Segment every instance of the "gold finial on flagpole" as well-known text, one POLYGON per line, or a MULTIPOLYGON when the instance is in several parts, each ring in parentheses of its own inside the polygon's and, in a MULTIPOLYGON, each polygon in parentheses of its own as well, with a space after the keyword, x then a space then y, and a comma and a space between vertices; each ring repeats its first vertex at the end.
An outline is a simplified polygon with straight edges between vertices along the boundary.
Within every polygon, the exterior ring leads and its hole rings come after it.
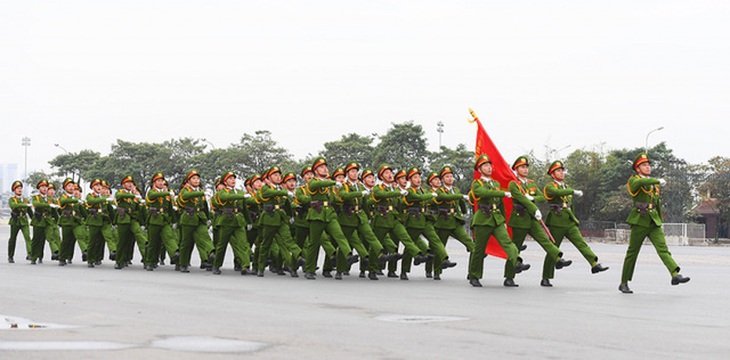
POLYGON ((472 119, 468 119, 469 123, 472 123, 478 121, 478 118, 476 114, 472 108, 469 108, 469 111, 472 117, 472 119))

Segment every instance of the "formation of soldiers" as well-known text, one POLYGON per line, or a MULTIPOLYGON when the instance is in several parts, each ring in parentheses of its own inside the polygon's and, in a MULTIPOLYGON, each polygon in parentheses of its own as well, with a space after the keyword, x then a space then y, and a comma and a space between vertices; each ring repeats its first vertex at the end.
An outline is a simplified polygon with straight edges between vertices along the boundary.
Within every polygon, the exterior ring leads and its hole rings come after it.
MULTIPOLYGON (((321 275, 341 280, 359 262, 359 277, 378 280, 380 275, 407 280, 413 266, 424 264, 426 277, 440 280, 443 271, 457 266, 450 259, 445 246, 450 237, 459 241, 470 254, 467 279, 472 286, 480 287, 488 238, 493 237, 505 252, 504 286, 516 288, 515 275, 531 268, 519 256, 528 233, 546 253, 540 285, 550 287, 556 270, 570 266, 559 247, 564 237, 572 243, 590 265, 593 275, 606 270, 580 234, 573 208, 573 197, 583 193, 566 185, 562 161, 554 161, 546 171, 552 180, 541 190, 528 178, 529 166, 527 157, 521 156, 511 165, 518 177, 505 188, 492 178, 493 165, 488 155, 479 155, 474 168, 481 176, 472 182, 469 194, 463 194, 455 187, 453 169, 449 166, 424 175, 415 167, 397 171, 385 163, 374 169, 363 169, 354 161, 330 172, 326 160, 319 157, 297 175, 274 166, 244 180, 245 191, 237 189, 237 175, 229 170, 216 180, 215 193, 209 198, 201 186, 200 174, 194 169, 187 174, 177 194, 171 189, 162 173, 153 174, 149 192, 142 196, 132 175, 124 177, 113 197, 110 184, 100 178, 90 181, 90 192, 84 197, 79 186, 70 178, 63 181, 61 195, 56 197, 56 188, 43 179, 35 185, 38 193, 30 199, 22 197, 23 185, 19 180, 12 184, 13 197, 8 201, 12 211, 8 261, 13 264, 18 233, 23 235, 30 264, 42 263, 46 241, 59 266, 71 265, 77 244, 87 267, 101 266, 106 247, 116 270, 130 266, 136 244, 146 271, 154 271, 168 256, 178 272, 190 273, 193 246, 198 250, 201 268, 220 276, 229 243, 233 254, 234 270, 244 275, 264 276, 266 268, 280 275, 299 276, 298 269, 303 268, 305 279, 315 279, 321 247, 325 255, 321 265, 321 275), (473 239, 466 233, 464 214, 473 205, 473 239), (512 198, 514 206, 507 223, 503 199, 512 198), (545 219, 536 204, 548 201, 549 211, 545 219), (33 227, 32 239, 28 225, 33 227)), ((628 219, 632 229, 619 290, 628 294, 638 252, 645 237, 649 237, 670 272, 672 285, 688 282, 669 253, 661 228, 660 179, 651 178, 650 162, 646 154, 640 154, 634 162, 635 175, 626 184, 635 204, 628 219)))

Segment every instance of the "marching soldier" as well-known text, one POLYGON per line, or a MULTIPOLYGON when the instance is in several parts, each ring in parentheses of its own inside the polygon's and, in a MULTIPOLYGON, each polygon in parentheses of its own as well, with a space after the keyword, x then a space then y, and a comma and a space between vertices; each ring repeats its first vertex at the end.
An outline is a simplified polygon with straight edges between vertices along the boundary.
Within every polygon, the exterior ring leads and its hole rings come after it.
POLYGON ((49 218, 49 224, 46 228, 47 233, 46 238, 52 253, 51 256, 51 260, 58 260, 59 256, 58 257, 61 241, 61 236, 58 224, 59 215, 57 210, 58 208, 58 201, 55 197, 56 191, 55 183, 49 183, 47 193, 47 197, 49 204, 53 204, 50 213, 52 214, 49 218))
POLYGON ((52 207, 47 198, 48 182, 44 178, 37 183, 36 188, 40 193, 32 197, 32 202, 34 213, 31 222, 31 226, 33 226, 33 234, 31 242, 31 249, 30 258, 31 264, 42 263, 44 245, 46 241, 47 227, 54 225, 51 216, 52 207))
POLYGON ((115 223, 117 224, 118 239, 115 269, 121 269, 128 266, 133 256, 134 246, 135 241, 143 254, 144 245, 147 241, 142 232, 139 220, 141 216, 140 212, 141 208, 142 197, 136 186, 134 179, 131 175, 127 175, 121 181, 122 188, 117 191, 115 195, 116 205, 115 223), (138 240, 141 236, 143 238, 138 240))
POLYGON ((241 275, 247 275, 252 274, 248 268, 250 264, 250 246, 246 234, 246 230, 250 222, 249 213, 240 210, 239 201, 242 201, 251 196, 244 191, 239 191, 235 189, 236 181, 236 176, 234 172, 228 171, 221 176, 221 182, 226 187, 216 192, 213 198, 216 208, 220 213, 216 220, 220 233, 215 252, 215 258, 213 266, 213 274, 218 275, 222 273, 220 269, 223 264, 228 245, 230 242, 234 257, 234 262, 239 261, 237 267, 234 263, 234 269, 241 271, 241 275))
POLYGON ((247 179, 249 184, 246 188, 249 195, 252 195, 245 200, 246 210, 248 212, 251 223, 251 226, 247 226, 247 238, 251 247, 252 259, 251 271, 253 275, 257 275, 258 271, 258 262, 261 245, 262 235, 260 230, 262 225, 258 222, 261 212, 261 203, 256 195, 264 184, 261 178, 261 175, 257 173, 247 179))
POLYGON ((87 267, 92 268, 96 265, 100 265, 104 254, 104 250, 105 232, 110 231, 111 227, 111 219, 106 206, 107 202, 114 201, 114 199, 105 197, 102 193, 103 187, 101 179, 96 178, 91 181, 90 188, 94 191, 86 196, 86 205, 89 213, 86 223, 89 229, 89 243, 87 251, 87 267))
POLYGON ((9 223, 11 228, 10 232, 10 236, 8 244, 8 263, 15 263, 14 258, 16 246, 17 233, 21 232, 24 238, 26 246, 27 260, 30 260, 31 248, 31 242, 28 217, 30 213, 30 201, 26 198, 22 197, 23 189, 23 183, 20 181, 14 181, 11 186, 11 190, 15 195, 8 200, 11 216, 9 223))
POLYGON ((629 243, 623 266, 621 282, 618 289, 623 293, 633 293, 628 286, 628 282, 632 280, 636 262, 642 244, 645 238, 649 238, 660 258, 672 276, 671 284, 676 285, 690 281, 690 277, 685 277, 680 274, 680 268, 673 259, 668 249, 662 227, 662 219, 660 195, 660 187, 667 182, 663 179, 651 178, 651 166, 648 156, 643 153, 637 156, 633 163, 633 169, 637 172, 627 180, 627 189, 633 200, 633 207, 627 220, 631 227, 629 243))
POLYGON ((487 155, 481 155, 476 159, 475 168, 482 176, 471 183, 470 200, 477 205, 478 209, 475 213, 471 223, 475 236, 475 248, 470 255, 468 280, 473 287, 483 287, 479 280, 483 277, 483 268, 486 246, 490 236, 494 236, 507 255, 507 265, 512 267, 515 273, 520 273, 530 268, 530 264, 524 264, 519 255, 519 250, 509 237, 505 224, 503 197, 512 197, 511 193, 502 189, 499 183, 491 178, 493 169, 491 161, 487 155))
POLYGON ((89 235, 88 229, 86 226, 86 219, 88 216, 88 210, 86 206, 86 202, 81 189, 80 185, 77 183, 74 188, 74 196, 79 199, 79 203, 82 205, 79 210, 80 212, 80 216, 83 221, 83 225, 80 231, 75 234, 77 243, 82 254, 82 262, 86 262, 88 253, 89 235))
MULTIPOLYGON (((326 161, 323 157, 319 157, 313 160, 312 170, 316 176, 307 183, 307 190, 311 198, 310 205, 307 215, 307 219, 310 224, 310 229, 309 240, 306 255, 306 269, 305 278, 311 280, 315 279, 315 270, 320 247, 327 239, 322 236, 324 232, 328 235, 337 243, 338 251, 347 257, 347 264, 352 265, 358 261, 358 255, 353 255, 351 248, 337 220, 337 215, 333 207, 330 190, 332 186, 336 186, 340 187, 343 185, 332 180, 327 179, 328 173, 328 167, 326 161)), ((334 258, 335 254, 331 253, 325 258, 334 258)))
MULTIPOLYGON (((452 166, 443 166, 439 173, 442 185, 437 192, 437 197, 433 200, 437 218, 434 227, 445 247, 450 236, 453 237, 464 245, 468 253, 474 250, 474 243, 466 232, 464 227, 465 221, 462 214, 467 211, 464 200, 468 200, 468 195, 463 195, 458 188, 454 187, 454 178, 452 166)), ((434 266, 434 274, 440 274, 443 270, 438 266, 434 266)))
MULTIPOLYGON (((292 202, 294 207, 295 215, 294 228, 295 226, 295 238, 297 245, 304 249, 306 248, 305 244, 309 236, 309 223, 306 219, 310 204, 311 199, 307 191, 307 185, 308 181, 315 177, 310 165, 301 170, 300 175, 303 181, 303 185, 296 187, 295 196, 292 202)), ((332 252, 334 252, 334 248, 332 248, 332 252)))
MULTIPOLYGON (((511 168, 517 172, 517 181, 510 181, 509 190, 513 198, 514 207, 508 224, 513 230, 513 242, 519 248, 523 245, 525 238, 528 234, 544 249, 548 258, 555 262, 555 268, 559 269, 571 265, 572 261, 562 259, 563 254, 557 246, 550 241, 541 224, 542 214, 535 204, 546 200, 533 181, 527 179, 529 171, 529 165, 527 157, 519 156, 513 164, 511 168)), ((504 273, 505 277, 504 286, 511 287, 519 286, 514 283, 515 268, 507 262, 504 273)))
MULTIPOLYGON (((441 181, 438 173, 434 171, 432 171, 427 174, 427 184, 430 188, 427 189, 431 192, 434 192, 438 194, 438 191, 441 186, 441 181)), ((432 227, 437 218, 438 212, 438 206, 435 198, 426 201, 426 207, 427 211, 431 216, 427 220, 431 223, 432 227)), ((433 259, 428 259, 425 266, 426 278, 433 278, 433 259)))
POLYGON ((163 244, 170 257, 172 263, 176 263, 179 255, 177 241, 172 226, 174 219, 174 212, 171 193, 165 190, 165 179, 163 173, 159 172, 154 174, 151 180, 151 187, 146 195, 145 201, 148 207, 147 212, 148 212, 147 219, 149 237, 144 261, 146 271, 152 271, 156 268, 160 254, 161 248, 163 244))
POLYGON ((184 273, 189 273, 190 260, 194 243, 201 257, 201 262, 208 262, 212 264, 215 258, 215 254, 212 241, 208 232, 208 227, 211 223, 209 213, 208 202, 206 198, 205 193, 200 187, 200 174, 195 170, 191 170, 185 177, 184 184, 177 199, 178 206, 182 213, 179 222, 181 226, 182 233, 180 249, 180 257, 177 263, 180 267, 180 271, 184 273))
POLYGON ((74 255, 74 247, 77 240, 86 236, 85 231, 85 223, 83 207, 83 200, 78 198, 75 191, 76 185, 71 177, 64 180, 62 186, 65 192, 59 197, 60 215, 59 224, 62 230, 62 240, 59 252, 59 266, 64 266, 71 263, 74 255))
MULTIPOLYGON (((565 173, 562 162, 554 161, 549 167, 547 173, 553 180, 544 187, 543 194, 549 203, 550 211, 547 216, 545 222, 555 241, 558 248, 562 242, 563 238, 567 238, 579 251, 591 266, 591 272, 595 274, 609 269, 598 263, 598 258, 593 252, 583 238, 578 228, 579 222, 575 216, 573 209, 573 196, 582 196, 582 191, 573 189, 565 183, 565 173)), ((550 281, 554 276, 555 264, 552 259, 546 256, 544 262, 541 286, 552 287, 550 281)))
POLYGON ((116 210, 115 202, 111 195, 111 186, 106 180, 102 180, 102 195, 109 200, 104 205, 106 213, 109 214, 111 221, 111 226, 104 228, 103 235, 109 251, 109 260, 114 261, 116 260, 118 237, 118 233, 116 230, 116 216, 115 218, 116 210))
MULTIPOLYGON (((426 203, 439 195, 435 192, 426 192, 421 187, 422 180, 420 171, 416 167, 412 167, 407 172, 407 179, 410 183, 407 195, 403 197, 403 204, 406 206, 404 212, 406 216, 405 221, 406 229, 411 239, 419 248, 424 253, 430 252, 429 260, 433 259, 433 262, 443 269, 454 267, 456 263, 450 261, 444 245, 438 236, 433 225, 433 215, 426 213, 426 203), (428 241, 428 246, 421 240, 420 236, 424 236, 428 241)), ((410 257, 404 256, 402 264, 401 280, 408 280, 407 273, 410 272, 411 262, 410 257)), ((440 274, 436 273, 434 280, 440 280, 440 274)))

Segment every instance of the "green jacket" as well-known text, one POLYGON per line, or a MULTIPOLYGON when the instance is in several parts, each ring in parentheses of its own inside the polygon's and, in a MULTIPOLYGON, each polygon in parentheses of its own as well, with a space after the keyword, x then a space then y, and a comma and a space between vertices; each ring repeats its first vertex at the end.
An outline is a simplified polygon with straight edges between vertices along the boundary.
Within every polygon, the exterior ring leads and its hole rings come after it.
POLYGON ((659 180, 655 178, 642 177, 637 174, 629 178, 627 182, 627 189, 632 198, 634 206, 631 211, 627 219, 627 223, 644 227, 658 226, 662 226, 662 214, 660 197, 659 180))
POLYGON ((147 224, 152 225, 162 226, 171 224, 175 216, 170 192, 157 190, 153 187, 148 191, 146 196, 147 212, 147 224))
POLYGON ((59 225, 64 226, 73 226, 84 225, 85 221, 85 211, 82 210, 83 206, 76 197, 64 193, 59 197, 60 213, 59 225))
POLYGON ((107 223, 111 223, 111 215, 108 211, 107 202, 107 198, 103 196, 92 193, 87 195, 86 200, 86 206, 89 214, 86 220, 86 224, 90 226, 102 226, 107 223))
POLYGON ((547 201, 546 200, 533 181, 529 179, 526 184, 519 181, 511 181, 509 184, 509 190, 512 194, 514 207, 513 208, 508 225, 513 228, 530 229, 536 212, 539 208, 534 204, 547 201), (525 195, 528 194, 530 195, 535 199, 531 201, 525 195))
POLYGON ((421 188, 408 187, 408 194, 402 197, 401 201, 404 215, 404 224, 407 228, 418 229, 425 229, 428 221, 432 220, 432 215, 426 211, 426 205, 428 201, 434 198, 431 192, 426 192, 421 188))
POLYGON ((30 210, 29 206, 30 202, 27 198, 13 196, 8 200, 9 206, 11 210, 11 217, 9 221, 9 225, 18 226, 29 226, 29 220, 28 218, 30 210))
POLYGON ((310 196, 310 206, 306 218, 309 222, 315 220, 327 222, 336 220, 337 216, 332 201, 333 200, 331 187, 335 185, 335 181, 331 180, 312 178, 307 184, 307 191, 310 196))
POLYGON ((574 214, 573 201, 573 196, 574 190, 564 183, 562 185, 553 180, 545 186, 543 190, 543 194, 549 203, 550 208, 545 221, 546 225, 552 227, 560 227, 565 228, 580 225, 574 214))
POLYGON ((465 221, 462 214, 467 211, 463 196, 458 188, 454 187, 451 190, 443 186, 436 191, 437 195, 432 206, 435 211, 436 219, 433 227, 440 229, 455 229, 459 226, 463 225, 465 221))
POLYGON ((52 209, 49 204, 47 197, 40 195, 36 195, 32 197, 32 204, 34 209, 34 213, 31 220, 31 225, 34 226, 41 227, 52 226, 53 222, 51 218, 51 211, 52 209))
POLYGON ((356 227, 363 223, 368 223, 368 218, 365 209, 365 205, 366 199, 362 193, 365 189, 364 185, 360 183, 352 184, 346 181, 340 189, 339 188, 337 199, 341 207, 341 211, 338 217, 338 221, 341 226, 356 227))
POLYGON ((262 212, 259 218, 259 224, 265 226, 279 226, 289 223, 289 219, 284 208, 286 204, 286 198, 288 194, 288 191, 278 188, 272 185, 266 184, 257 192, 257 197, 261 205, 262 212))
POLYGON ((141 207, 139 199, 136 195, 124 189, 121 189, 116 192, 115 197, 117 207, 115 217, 115 224, 130 224, 134 220, 138 221, 141 217, 140 211, 141 207))
MULTIPOLYGON (((216 218, 216 226, 223 227, 244 227, 250 223, 250 216, 248 211, 244 211, 247 192, 234 189, 225 188, 218 191, 213 197, 212 202, 214 203, 216 210, 219 214, 216 218)), ((190 199, 194 198, 193 194, 188 194, 190 199)), ((205 202, 205 209, 207 209, 207 202, 205 202)), ((193 219, 188 219, 192 224, 193 219)), ((188 215, 184 212, 183 216, 188 215)), ((199 216, 197 219, 202 220, 199 216)), ((197 196, 198 200, 201 197, 197 196)))
POLYGON ((399 190, 381 183, 374 187, 371 192, 371 196, 374 215, 372 221, 372 226, 374 227, 393 228, 400 220, 397 213, 397 208, 399 203, 398 199, 402 196, 399 190))
POLYGON ((184 186, 181 190, 177 198, 178 207, 181 213, 179 221, 179 225, 192 226, 196 226, 200 224, 206 224, 210 217, 208 203, 204 191, 200 190, 196 190, 188 186, 184 186))
POLYGON ((298 186, 295 192, 295 197, 292 201, 292 205, 294 208, 294 216, 295 220, 294 225, 295 227, 304 228, 309 228, 309 223, 307 219, 307 215, 309 210, 311 199, 308 194, 306 186, 298 186))
POLYGON ((471 226, 483 226, 496 227, 505 223, 503 198, 506 192, 501 188, 499 183, 491 178, 489 179, 480 178, 471 182, 470 199, 477 205, 477 209, 472 219, 471 226))

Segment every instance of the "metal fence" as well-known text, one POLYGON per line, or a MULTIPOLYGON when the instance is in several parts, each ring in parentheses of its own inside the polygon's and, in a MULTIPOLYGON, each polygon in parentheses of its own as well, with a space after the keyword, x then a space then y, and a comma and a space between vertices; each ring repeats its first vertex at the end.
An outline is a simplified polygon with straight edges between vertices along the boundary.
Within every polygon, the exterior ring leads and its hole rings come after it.
MULTIPOLYGON (((630 235, 630 226, 625 223, 620 223, 600 221, 587 221, 580 224, 579 228, 583 236, 590 241, 624 243, 628 242, 630 235)), ((663 230, 668 245, 680 245, 701 244, 705 243, 705 225, 693 223, 663 223, 663 230)))

